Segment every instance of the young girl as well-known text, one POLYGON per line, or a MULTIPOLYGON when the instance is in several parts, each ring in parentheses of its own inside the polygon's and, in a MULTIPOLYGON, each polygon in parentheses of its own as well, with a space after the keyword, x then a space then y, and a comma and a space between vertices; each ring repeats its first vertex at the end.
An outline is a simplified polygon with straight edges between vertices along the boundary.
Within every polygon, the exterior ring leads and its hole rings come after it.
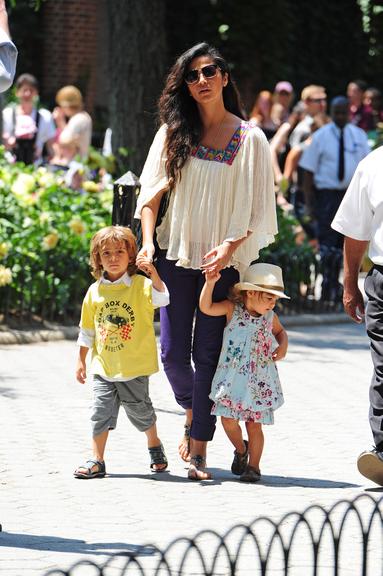
POLYGON ((137 250, 135 238, 130 229, 119 226, 109 226, 98 231, 91 240, 90 259, 93 276, 98 280, 90 286, 83 302, 78 343, 80 347, 76 377, 81 384, 85 383, 87 374, 86 359, 88 351, 92 349, 91 371, 94 391, 93 410, 91 419, 93 430, 93 457, 75 471, 75 477, 85 479, 104 477, 106 473, 104 453, 109 431, 116 427, 119 408, 123 406, 129 419, 136 428, 146 433, 150 460, 150 469, 156 473, 166 469, 168 463, 163 446, 157 434, 156 417, 148 391, 148 376, 158 370, 157 350, 153 322, 154 307, 165 306, 169 303, 168 291, 150 260, 141 260, 141 268, 151 279, 136 274, 136 263, 137 250))
POLYGON ((200 296, 200 308, 203 313, 212 316, 226 315, 227 320, 219 362, 212 384, 210 399, 214 402, 212 414, 221 416, 222 423, 227 436, 235 447, 234 458, 231 469, 234 474, 239 475, 241 481, 254 482, 260 479, 260 462, 264 441, 262 424, 274 424, 274 410, 283 404, 283 395, 275 362, 285 357, 288 343, 287 334, 273 310, 279 297, 285 298, 281 269, 275 265, 260 263, 250 266, 245 273, 243 281, 234 285, 230 298, 219 302, 212 301, 214 287, 220 276, 218 272, 206 272, 206 280, 200 296), (239 420, 245 421, 248 437, 248 441, 243 439, 239 420), (278 346, 272 350, 272 335, 276 339, 278 346))

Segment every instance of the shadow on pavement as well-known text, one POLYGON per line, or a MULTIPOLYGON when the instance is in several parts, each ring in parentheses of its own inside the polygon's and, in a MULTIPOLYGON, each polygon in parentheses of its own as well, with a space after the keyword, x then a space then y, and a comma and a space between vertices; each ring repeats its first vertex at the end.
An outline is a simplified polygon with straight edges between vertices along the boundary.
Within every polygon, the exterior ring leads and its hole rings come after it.
POLYGON ((362 485, 345 482, 323 479, 315 478, 295 477, 269 476, 262 476, 261 483, 265 485, 284 487, 298 486, 308 488, 336 489, 343 488, 358 488, 362 485))
MULTIPOLYGON (((140 474, 108 474, 105 478, 115 479, 128 478, 135 479, 142 479, 166 482, 183 483, 200 484, 206 486, 220 485, 224 482, 240 482, 238 476, 232 475, 229 471, 217 468, 208 467, 208 470, 213 474, 213 479, 198 482, 187 479, 187 471, 185 468, 185 476, 174 475, 168 470, 162 473, 140 474)), ((342 488, 360 488, 361 484, 356 484, 345 482, 316 478, 273 476, 275 475, 262 475, 261 480, 256 484, 268 486, 289 487, 295 486, 307 488, 337 489, 342 488)))
POLYGON ((72 553, 99 555, 114 555, 117 553, 124 555, 133 554, 137 556, 149 556, 156 553, 156 548, 149 546, 143 546, 121 542, 97 543, 88 543, 83 540, 42 535, 16 533, 0 532, 0 547, 31 549, 42 551, 43 550, 72 553))
POLYGON ((3 397, 15 399, 18 398, 18 394, 12 388, 8 387, 0 387, 0 396, 4 396, 3 397))

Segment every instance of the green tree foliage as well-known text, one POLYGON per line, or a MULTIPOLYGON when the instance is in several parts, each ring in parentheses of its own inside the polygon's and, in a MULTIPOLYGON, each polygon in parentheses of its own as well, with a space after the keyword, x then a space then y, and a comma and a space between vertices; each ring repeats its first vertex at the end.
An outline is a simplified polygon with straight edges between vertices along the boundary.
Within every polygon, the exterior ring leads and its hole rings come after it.
POLYGON ((17 74, 25 72, 33 73, 37 78, 41 78, 42 66, 42 59, 41 59, 43 35, 42 22, 42 13, 36 10, 38 6, 35 0, 13 0, 8 10, 9 18, 9 23, 12 37, 17 46, 18 50, 17 74))
POLYGON ((326 86, 331 96, 345 91, 348 80, 366 75, 368 39, 363 29, 362 12, 357 0, 325 0, 315 3, 304 0, 244 0, 240 2, 233 0, 190 0, 182 5, 182 14, 177 0, 167 0, 167 11, 169 55, 176 54, 197 42, 205 40, 217 46, 229 60, 248 109, 251 105, 255 95, 260 89, 272 89, 278 80, 287 79, 293 82, 297 95, 307 83, 320 83, 326 86))
POLYGON ((368 0, 364 2, 365 8, 365 27, 368 38, 368 50, 367 73, 367 78, 370 84, 379 87, 381 90, 383 87, 383 80, 381 77, 381 72, 383 68, 383 2, 378 0, 368 0))
POLYGON ((290 70, 289 76, 300 90, 307 83, 317 83, 325 85, 331 97, 345 91, 346 85, 350 80, 364 76, 366 72, 367 56, 367 38, 363 30, 362 11, 357 1, 351 0, 325 0, 315 3, 298 0, 293 1, 289 0, 290 8, 290 18, 294 21, 293 35, 290 39, 286 56, 290 70))

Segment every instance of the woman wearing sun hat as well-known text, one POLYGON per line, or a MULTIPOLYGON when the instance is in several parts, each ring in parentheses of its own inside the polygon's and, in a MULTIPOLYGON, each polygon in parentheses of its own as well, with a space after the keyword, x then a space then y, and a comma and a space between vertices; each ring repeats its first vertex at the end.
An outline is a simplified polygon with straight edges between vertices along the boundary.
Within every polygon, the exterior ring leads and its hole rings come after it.
POLYGON ((253 482, 260 480, 260 462, 264 441, 262 424, 274 424, 274 411, 283 404, 283 395, 275 362, 284 358, 287 350, 288 340, 287 335, 278 317, 273 311, 278 298, 289 298, 284 291, 282 271, 278 266, 266 263, 253 264, 246 270, 243 280, 234 285, 228 299, 220 302, 212 302, 213 287, 220 277, 219 273, 206 273, 206 282, 200 296, 200 310, 210 316, 226 316, 227 323, 224 333, 222 347, 217 369, 212 384, 210 398, 214 403, 212 410, 213 415, 220 416, 226 433, 235 448, 231 469, 234 474, 240 476, 240 481, 253 482), (244 440, 239 422, 244 420, 249 440, 244 440), (273 350, 273 336, 278 344, 273 350))

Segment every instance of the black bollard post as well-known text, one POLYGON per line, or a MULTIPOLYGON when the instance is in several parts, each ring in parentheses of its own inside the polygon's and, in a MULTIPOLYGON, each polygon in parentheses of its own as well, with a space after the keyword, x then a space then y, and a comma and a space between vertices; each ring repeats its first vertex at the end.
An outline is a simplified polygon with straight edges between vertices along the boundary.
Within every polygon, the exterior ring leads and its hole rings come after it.
POLYGON ((113 200, 112 221, 112 225, 118 225, 130 227, 134 232, 134 212, 136 204, 136 199, 139 191, 140 185, 138 177, 130 171, 128 171, 115 182, 113 188, 113 200))

